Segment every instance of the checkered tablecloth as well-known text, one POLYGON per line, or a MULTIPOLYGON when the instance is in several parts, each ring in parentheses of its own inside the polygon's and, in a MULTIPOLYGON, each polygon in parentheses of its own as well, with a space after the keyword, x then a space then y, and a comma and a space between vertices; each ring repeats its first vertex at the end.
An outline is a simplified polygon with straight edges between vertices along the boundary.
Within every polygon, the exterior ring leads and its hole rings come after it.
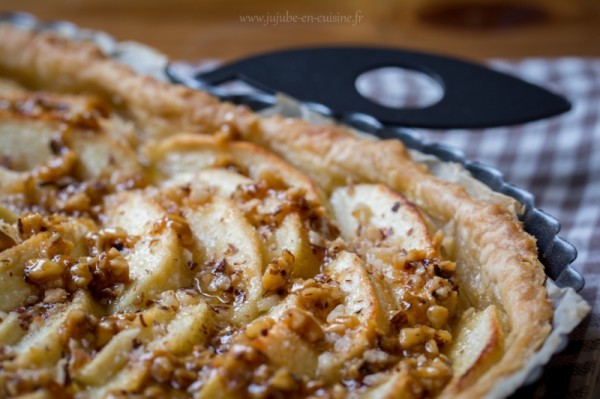
MULTIPOLYGON (((592 306, 592 311, 570 336, 569 345, 563 352, 554 356, 539 381, 517 392, 519 398, 555 398, 588 399, 600 397, 600 298, 598 294, 600 286, 600 59, 567 58, 543 59, 491 60, 489 66, 546 87, 567 97, 574 105, 570 112, 553 118, 512 127, 486 129, 437 131, 420 129, 426 140, 445 144, 462 150, 469 159, 484 162, 503 172, 506 181, 524 188, 535 195, 537 207, 556 217, 562 224, 560 236, 575 246, 579 252, 574 267, 584 274, 586 286, 580 293, 592 306)), ((363 76, 356 84, 362 94, 387 105, 426 105, 440 96, 435 87, 421 78, 385 70, 363 76)), ((218 65, 218 61, 210 60, 194 66, 194 70, 209 70, 218 65)), ((242 93, 253 90, 240 82, 229 85, 227 89, 242 93)))

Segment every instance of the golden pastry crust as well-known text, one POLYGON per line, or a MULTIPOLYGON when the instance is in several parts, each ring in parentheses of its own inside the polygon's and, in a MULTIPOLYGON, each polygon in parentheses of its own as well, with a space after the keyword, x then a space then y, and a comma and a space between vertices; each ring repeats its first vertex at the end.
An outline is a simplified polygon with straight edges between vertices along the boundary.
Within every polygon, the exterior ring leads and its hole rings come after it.
MULTIPOLYGON (((108 101, 131 120, 143 135, 141 139, 151 149, 156 141, 180 132, 212 134, 217 131, 254 143, 276 154, 312 179, 328 195, 349 184, 366 184, 381 183, 403 195, 423 213, 435 228, 451 238, 444 250, 456 264, 456 280, 460 291, 459 310, 473 309, 475 317, 467 314, 465 324, 478 317, 493 327, 485 329, 488 336, 478 336, 490 343, 489 347, 477 353, 472 363, 465 365, 465 372, 457 372, 439 397, 482 397, 502 378, 521 368, 526 360, 540 347, 551 330, 552 304, 548 299, 544 284, 546 277, 538 258, 534 239, 524 231, 516 216, 504 207, 475 198, 467 193, 465 188, 433 176, 425 166, 415 163, 401 142, 372 140, 357 136, 345 128, 337 126, 317 126, 304 121, 281 117, 258 117, 245 108, 219 102, 207 94, 140 76, 102 54, 92 43, 76 43, 48 34, 38 34, 0 25, 0 72, 36 89, 93 94, 108 101)), ((396 397, 395 388, 410 385, 404 372, 400 372, 369 394, 373 397, 396 397)), ((293 336, 282 326, 275 333, 284 338, 293 336)), ((455 331, 455 336, 460 337, 460 331, 455 331)), ((451 352, 461 357, 460 351, 451 352)), ((373 332, 364 332, 368 338, 373 332)))
POLYGON ((12 76, 27 83, 28 87, 60 92, 91 93, 110 102, 130 115, 150 138, 170 136, 175 131, 188 131, 211 134, 216 130, 229 124, 243 127, 254 120, 254 116, 244 108, 222 103, 206 93, 191 91, 184 87, 162 83, 151 78, 138 75, 128 68, 115 62, 107 57, 92 43, 82 42, 76 43, 56 35, 46 34, 37 35, 33 32, 20 30, 6 25, 0 27, 0 32, 5 39, 2 44, 2 61, 0 69, 3 75, 12 76))

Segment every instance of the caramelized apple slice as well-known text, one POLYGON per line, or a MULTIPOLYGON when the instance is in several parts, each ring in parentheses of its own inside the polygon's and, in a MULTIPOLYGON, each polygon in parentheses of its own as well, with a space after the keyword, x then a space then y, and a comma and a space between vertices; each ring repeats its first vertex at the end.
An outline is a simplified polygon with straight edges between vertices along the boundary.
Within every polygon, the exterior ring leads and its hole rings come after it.
POLYGON ((157 295, 166 290, 191 285, 189 269, 185 265, 182 249, 179 244, 176 232, 168 230, 161 233, 142 238, 125 258, 129 265, 129 271, 131 283, 127 286, 124 292, 113 306, 113 311, 133 310, 145 307, 147 301, 153 300, 157 295))
POLYGON ((57 304, 45 317, 46 319, 42 326, 37 326, 35 323, 31 325, 26 335, 14 347, 16 355, 14 360, 14 364, 25 369, 29 369, 37 367, 52 366, 61 358, 65 343, 62 330, 70 317, 95 313, 93 308, 92 301, 88 294, 83 291, 77 291, 72 302, 65 304, 57 304))
POLYGON ((4 160, 0 164, 0 169, 4 168, 13 171, 22 172, 29 171, 47 162, 54 156, 50 144, 53 137, 58 130, 57 124, 49 123, 43 120, 28 120, 17 116, 11 117, 7 116, 2 118, 0 125, 0 159, 4 160))
MULTIPOLYGON (((244 216, 231 200, 225 199, 219 199, 201 206, 195 209, 185 208, 183 212, 189 224, 199 251, 203 252, 204 262, 211 262, 216 265, 223 265, 214 272, 214 279, 221 278, 225 285, 230 285, 234 294, 234 308, 233 319, 235 323, 246 323, 257 316, 257 301, 261 298, 262 292, 261 282, 262 270, 262 259, 260 251, 260 243, 255 230, 246 220, 244 216)), ((222 288, 226 291, 231 289, 215 283, 213 292, 207 292, 211 295, 220 295, 224 292, 217 292, 222 288)))
POLYGON ((84 180, 107 176, 111 176, 112 181, 117 182, 123 182, 129 177, 142 174, 142 169, 138 161, 134 151, 121 143, 114 140, 105 132, 85 131, 80 131, 67 135, 66 144, 69 148, 77 153, 79 162, 77 163, 75 172, 78 177, 84 180))
MULTIPOLYGON (((291 278, 301 277, 306 278, 314 276, 319 270, 320 261, 313 252, 310 243, 308 230, 297 213, 289 213, 278 226, 257 226, 262 250, 263 261, 265 265, 281 256, 283 252, 287 251, 293 255, 295 261, 291 273, 291 278)), ((191 189, 190 198, 208 199, 214 196, 226 198, 231 198, 241 185, 253 185, 254 181, 238 173, 223 169, 217 169, 209 168, 196 173, 182 176, 178 175, 164 182, 164 186, 186 186, 191 189)), ((276 212, 277 207, 282 204, 280 199, 270 197, 267 204, 262 204, 260 209, 267 208, 276 212)))
POLYGON ((34 287, 25 281, 25 265, 28 260, 39 258, 43 256, 44 248, 46 244, 50 242, 52 235, 49 231, 34 236, 20 244, 6 250, 0 253, 0 311, 8 311, 24 305, 27 298, 35 293, 34 287))
POLYGON ((263 240, 263 254, 265 258, 265 263, 273 261, 281 257, 285 251, 292 255, 293 263, 290 270, 288 270, 290 278, 302 278, 306 279, 315 276, 319 271, 321 262, 318 256, 314 253, 310 243, 309 234, 308 230, 297 213, 291 213, 285 217, 279 226, 272 228, 260 230, 260 235, 263 240))
POLYGON ((34 287, 26 282, 25 273, 25 268, 28 262, 38 259, 47 259, 47 252, 53 248, 61 248, 64 254, 76 257, 86 255, 88 250, 83 244, 82 239, 88 231, 86 226, 76 221, 65 222, 59 222, 51 227, 51 231, 46 231, 35 235, 23 242, 4 251, 0 252, 0 311, 7 311, 24 305, 29 296, 36 294, 34 287))
POLYGON ((210 333, 214 328, 214 319, 213 310, 201 299, 198 303, 194 304, 180 306, 173 318, 166 328, 167 333, 148 344, 149 350, 166 350, 176 355, 189 353, 195 345, 204 344, 209 337, 210 333))
POLYGON ((356 254, 345 251, 341 251, 333 261, 324 268, 324 273, 332 278, 339 286, 344 295, 344 301, 329 314, 327 320, 330 324, 349 321, 355 319, 336 341, 333 351, 323 353, 319 358, 319 374, 330 380, 335 379, 340 367, 349 359, 361 356, 362 352, 374 344, 377 329, 383 322, 382 316, 377 297, 362 260, 356 254))
POLYGON ((354 243, 360 250, 362 241, 368 241, 368 247, 374 246, 381 247, 393 247, 399 250, 422 250, 426 252, 433 252, 433 246, 425 222, 414 205, 401 195, 381 184, 362 184, 340 188, 334 191, 330 199, 335 217, 344 239, 354 243))
POLYGON ((94 386, 99 386, 109 381, 109 379, 129 361, 131 351, 134 347, 138 335, 141 330, 133 328, 124 330, 115 335, 103 349, 88 363, 76 374, 76 379, 84 384, 94 386))
POLYGON ((238 168, 241 173, 254 180, 268 179, 281 181, 288 187, 295 187, 304 188, 307 199, 323 203, 327 203, 323 199, 321 192, 313 181, 278 157, 258 146, 247 142, 222 142, 211 136, 180 134, 164 140, 158 144, 148 148, 148 156, 157 172, 165 178, 213 167, 231 167, 238 168))
POLYGON ((232 393, 229 389, 228 391, 227 382, 219 373, 219 369, 213 369, 210 374, 206 382, 199 391, 195 392, 193 396, 194 399, 206 399, 221 398, 228 397, 226 398, 236 399, 241 398, 241 394, 232 393))
MULTIPOLYGON (((334 191, 331 197, 332 208, 342 235, 368 264, 371 280, 376 288, 376 294, 389 321, 398 311, 405 294, 411 285, 411 273, 401 267, 406 256, 412 251, 417 253, 415 260, 438 255, 431 240, 425 223, 415 206, 399 194, 383 185, 362 184, 341 188, 334 191)), ((381 327, 388 328, 387 322, 381 327)))
POLYGON ((124 229, 129 234, 141 237, 132 249, 124 256, 128 263, 130 283, 126 286, 125 291, 112 306, 113 312, 130 311, 146 307, 146 302, 154 300, 160 292, 191 285, 191 270, 185 265, 183 252, 177 232, 169 226, 168 215, 157 202, 150 198, 142 192, 132 191, 117 194, 108 198, 105 205, 106 212, 105 225, 109 227, 118 227, 124 229))
POLYGON ((176 355, 189 352, 194 345, 205 344, 209 333, 214 328, 212 312, 206 303, 197 296, 187 291, 170 291, 163 294, 156 304, 143 312, 137 313, 128 328, 115 335, 99 353, 76 374, 78 380, 88 385, 99 387, 92 390, 94 397, 100 397, 107 392, 118 390, 125 392, 131 392, 138 388, 141 380, 146 372, 147 364, 136 364, 147 353, 157 351, 167 351, 176 355), (142 345, 137 351, 136 356, 131 356, 134 345, 142 345), (184 304, 179 301, 185 301, 190 303, 184 304))
POLYGON ((504 338, 500 320, 495 305, 490 305, 484 311, 476 312, 472 309, 462 318, 456 327, 457 334, 449 351, 449 356, 453 363, 454 377, 443 392, 443 397, 452 397, 454 392, 459 392, 465 387, 469 386, 503 356, 504 338))
POLYGON ((20 327, 20 323, 19 316, 17 312, 13 311, 8 314, 0 323, 0 346, 9 345, 14 345, 20 341, 22 337, 26 334, 26 330, 20 327))
POLYGON ((410 399, 415 398, 415 395, 410 388, 411 379, 407 371, 394 371, 389 376, 387 380, 381 384, 369 389, 366 393, 358 396, 361 399, 410 399))
POLYGON ((362 352, 374 344, 378 324, 381 317, 376 297, 363 263, 357 255, 343 250, 323 271, 337 285, 344 296, 343 302, 334 309, 327 318, 328 325, 339 324, 341 328, 329 334, 338 335, 331 351, 319 355, 311 343, 323 335, 322 330, 313 316, 303 311, 297 295, 291 294, 266 315, 276 321, 275 325, 255 340, 253 345, 268 357, 272 363, 279 367, 284 367, 293 373, 313 378, 318 376, 326 381, 334 381, 348 359, 361 356, 362 352), (297 327, 300 333, 290 330, 287 324, 297 327), (306 337, 300 337, 303 333, 306 337))
POLYGON ((253 184, 253 180, 239 173, 225 169, 217 168, 209 168, 194 172, 177 174, 166 180, 159 182, 162 187, 185 186, 191 188, 191 198, 195 197, 206 198, 212 195, 224 197, 230 197, 238 188, 241 184, 253 184))
POLYGON ((0 203, 0 252, 1 252, 23 242, 23 241, 19 234, 18 223, 18 216, 0 203))
POLYGON ((299 376, 307 376, 311 378, 315 377, 317 370, 319 356, 313 345, 308 342, 290 329, 285 323, 281 322, 269 329, 267 335, 261 335, 253 341, 253 346, 264 354, 269 358, 270 362, 280 368, 285 368, 291 372, 299 376))
POLYGON ((165 210, 158 203, 143 192, 135 191, 125 191, 105 198, 104 203, 105 212, 104 219, 104 223, 105 227, 117 228, 118 227, 124 229, 128 234, 136 236, 141 236, 148 233, 156 222, 167 215, 165 210))
MULTIPOLYGON (((103 399, 109 397, 111 392, 128 393, 133 392, 141 387, 146 377, 147 373, 146 369, 132 362, 119 362, 119 366, 126 365, 119 370, 112 369, 99 371, 95 370, 101 374, 106 374, 112 377, 106 381, 106 383, 95 386, 88 386, 86 393, 90 399, 103 399)), ((135 335, 136 329, 132 330, 125 330, 119 334, 123 334, 122 341, 117 343, 123 345, 126 350, 129 346, 130 338, 135 335)), ((125 353, 128 357, 132 355, 132 351, 125 353)), ((134 349, 136 357, 141 354, 134 349)), ((97 379, 103 379, 102 375, 97 377, 97 379)), ((119 356, 118 361, 122 360, 119 356)))
POLYGON ((25 94, 3 100, 11 103, 16 110, 0 110, 3 117, 0 127, 0 192, 8 193, 22 190, 21 184, 35 171, 45 166, 58 170, 64 166, 64 173, 72 174, 79 179, 86 179, 111 176, 111 183, 123 183, 132 177, 142 175, 142 169, 133 150, 126 145, 113 139, 107 131, 115 130, 116 126, 109 123, 105 126, 99 123, 103 118, 94 113, 99 105, 95 100, 84 97, 25 94), (65 158, 64 149, 72 150, 70 159, 65 158), (75 163, 71 163, 72 159, 78 159, 75 163))

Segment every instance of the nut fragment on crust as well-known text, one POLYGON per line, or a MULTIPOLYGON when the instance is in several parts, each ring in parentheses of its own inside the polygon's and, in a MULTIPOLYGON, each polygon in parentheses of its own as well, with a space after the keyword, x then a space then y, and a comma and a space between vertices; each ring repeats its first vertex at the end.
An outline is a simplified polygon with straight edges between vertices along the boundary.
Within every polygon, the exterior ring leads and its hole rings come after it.
POLYGON ((309 342, 316 342, 322 339, 324 336, 323 330, 314 317, 307 312, 298 309, 292 308, 283 315, 282 320, 290 329, 309 342))
POLYGON ((309 311, 313 314, 322 318, 326 318, 332 310, 342 302, 343 295, 339 287, 332 282, 327 280, 317 281, 314 279, 321 279, 324 275, 318 275, 313 279, 306 280, 302 285, 296 287, 295 290, 298 294, 300 303, 309 311))
POLYGON ((298 381, 297 381, 289 371, 283 368, 279 368, 274 374, 269 381, 269 385, 275 389, 286 392, 289 391, 293 391, 297 389, 299 385, 298 381))
POLYGON ((62 265, 55 261, 47 259, 33 259, 28 262, 29 263, 25 268, 25 277, 27 281, 37 284, 42 284, 50 281, 59 279, 65 271, 64 267, 62 265))
POLYGON ((68 297, 68 295, 67 291, 61 288, 53 288, 45 291, 44 296, 44 303, 62 303, 66 301, 68 297))
POLYGON ((91 199, 86 193, 82 192, 78 192, 67 198, 64 203, 63 209, 68 212, 77 212, 82 214, 85 212, 89 211, 91 204, 91 199))
POLYGON ((246 335, 252 339, 267 334, 269 329, 276 323, 272 318, 264 318, 256 321, 250 324, 246 328, 246 335))
POLYGON ((428 308, 427 313, 427 318, 431 323, 433 327, 438 329, 444 327, 448 321, 449 313, 447 308, 439 305, 435 305, 428 308))
MULTIPOLYGON (((331 320, 330 324, 326 328, 326 332, 330 333, 334 333, 341 336, 345 334, 347 330, 351 330, 359 326, 360 322, 356 315, 340 315, 342 316, 337 316, 331 320)), ((329 316, 328 319, 329 322, 329 316)))
POLYGON ((171 378, 174 370, 174 366, 168 356, 157 356, 153 361, 151 371, 152 376, 157 382, 162 383, 168 382, 171 378))
POLYGON ((19 218, 17 223, 18 227, 18 231, 21 239, 26 240, 34 235, 48 230, 49 224, 45 218, 41 215, 37 213, 29 213, 19 218))
POLYGON ((271 262, 267 267, 262 279, 262 286, 265 291, 269 291, 276 292, 282 289, 286 284, 291 274, 295 259, 292 253, 287 250, 283 250, 281 256, 271 262))
POLYGON ((62 177, 70 175, 73 173, 78 158, 74 151, 64 151, 59 157, 53 158, 46 164, 39 167, 36 172, 36 176, 43 181, 55 181, 62 177))
POLYGON ((169 228, 173 230, 177 235, 181 242, 184 247, 191 247, 194 243, 193 235, 187 220, 184 218, 176 214, 169 214, 161 219, 156 223, 155 230, 158 231, 163 228, 169 228))

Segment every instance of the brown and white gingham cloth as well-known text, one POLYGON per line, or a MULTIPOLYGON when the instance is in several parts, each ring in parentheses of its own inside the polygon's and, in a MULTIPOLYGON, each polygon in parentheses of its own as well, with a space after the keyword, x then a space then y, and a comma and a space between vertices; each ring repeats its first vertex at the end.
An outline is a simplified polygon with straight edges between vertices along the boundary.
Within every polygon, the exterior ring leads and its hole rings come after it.
MULTIPOLYGON (((516 61, 493 60, 490 66, 541 85, 567 97, 574 105, 570 112, 553 118, 512 127, 470 130, 431 131, 421 130, 427 140, 442 143, 464 151, 468 159, 484 162, 503 172, 506 181, 524 188, 535 195, 537 207, 556 217, 561 223, 562 229, 559 235, 575 246, 579 254, 573 266, 584 274, 586 286, 580 293, 592 306, 592 311, 570 336, 568 347, 550 361, 539 381, 518 391, 518 397, 588 399, 600 397, 600 231, 600 59, 559 58, 555 59, 527 59, 516 61)), ((435 88, 425 80, 384 70, 377 73, 371 73, 358 80, 357 86, 363 95, 389 105, 423 105, 439 95, 435 88)), ((198 70, 206 70, 218 65, 214 60, 197 65, 198 70)), ((237 92, 251 91, 246 85, 234 84, 228 87, 237 92)))

